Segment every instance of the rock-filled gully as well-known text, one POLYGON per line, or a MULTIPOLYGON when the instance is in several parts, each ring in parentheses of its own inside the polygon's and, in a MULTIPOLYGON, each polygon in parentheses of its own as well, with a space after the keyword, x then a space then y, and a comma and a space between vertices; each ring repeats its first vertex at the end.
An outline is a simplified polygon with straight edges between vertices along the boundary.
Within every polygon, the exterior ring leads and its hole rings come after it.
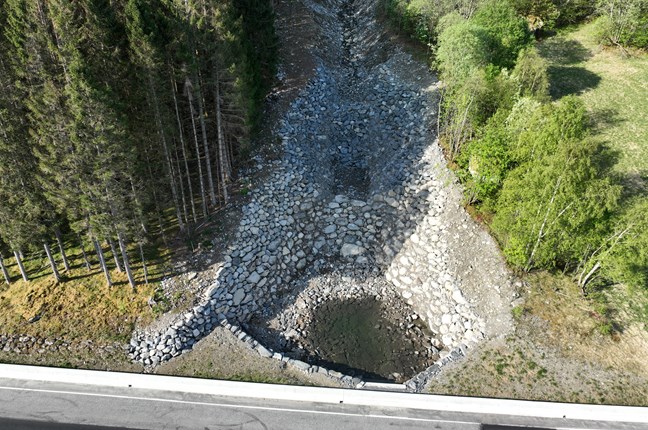
POLYGON ((461 205, 461 190, 446 167, 435 137, 437 84, 423 66, 392 43, 374 17, 376 0, 304 0, 321 28, 321 39, 313 54, 319 62, 316 75, 293 103, 276 130, 282 141, 283 156, 272 163, 270 176, 251 193, 251 201, 244 209, 238 232, 202 302, 162 331, 134 333, 129 350, 133 359, 151 367, 186 352, 217 325, 225 325, 262 355, 279 359, 308 372, 320 372, 354 387, 369 379, 406 382, 411 390, 419 390, 447 362, 456 359, 485 337, 504 334, 511 326, 508 308, 512 295, 509 277, 493 240, 469 219, 461 205))

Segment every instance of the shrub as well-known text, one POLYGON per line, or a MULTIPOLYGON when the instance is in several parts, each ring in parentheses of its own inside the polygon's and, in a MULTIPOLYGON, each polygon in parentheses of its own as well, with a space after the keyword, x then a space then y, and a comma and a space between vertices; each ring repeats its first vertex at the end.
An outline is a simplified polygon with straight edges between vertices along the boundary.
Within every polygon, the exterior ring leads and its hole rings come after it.
POLYGON ((526 20, 518 14, 512 4, 509 0, 489 0, 481 5, 471 20, 476 24, 484 28, 491 38, 496 41, 495 51, 492 59, 494 64, 500 67, 511 67, 515 64, 519 51, 528 45, 532 39, 526 20))

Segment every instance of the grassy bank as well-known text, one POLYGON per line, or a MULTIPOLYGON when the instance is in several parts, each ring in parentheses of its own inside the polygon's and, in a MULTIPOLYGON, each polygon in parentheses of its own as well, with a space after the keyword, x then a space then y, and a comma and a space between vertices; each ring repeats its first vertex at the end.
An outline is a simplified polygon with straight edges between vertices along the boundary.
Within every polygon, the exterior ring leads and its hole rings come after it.
MULTIPOLYGON (((570 278, 539 272, 527 276, 520 291, 525 303, 513 309, 517 330, 506 338, 490 340, 468 355, 466 359, 446 369, 430 388, 433 393, 445 394, 600 404, 646 405, 648 397, 648 364, 644 359, 648 344, 648 332, 642 311, 628 308, 627 291, 619 291, 611 295, 621 298, 619 302, 586 299, 570 278)), ((632 296, 640 301, 647 298, 632 296)))
POLYGON ((586 24, 580 27, 566 30, 537 44, 540 52, 549 61, 550 89, 552 97, 556 99, 568 95, 575 94, 581 98, 595 121, 594 128, 596 137, 618 152, 618 162, 615 167, 616 171, 624 176, 628 183, 636 187, 645 187, 648 179, 648 54, 638 51, 623 51, 617 48, 603 48, 595 41, 594 24, 586 24))
POLYGON ((131 250, 132 268, 137 284, 135 291, 130 287, 125 274, 115 268, 108 249, 104 249, 114 285, 109 288, 95 256, 86 249, 92 264, 90 271, 86 268, 80 248, 68 243, 67 252, 71 270, 63 271, 63 265, 57 257, 63 281, 56 284, 46 256, 39 253, 27 255, 24 262, 30 281, 23 281, 13 258, 5 260, 13 282, 9 285, 3 283, 0 287, 0 328, 1 333, 63 338, 72 340, 89 339, 97 342, 128 341, 137 320, 144 322, 152 320, 155 310, 147 301, 153 296, 162 276, 165 257, 153 249, 148 249, 146 283, 143 265, 136 257, 140 250, 131 250))

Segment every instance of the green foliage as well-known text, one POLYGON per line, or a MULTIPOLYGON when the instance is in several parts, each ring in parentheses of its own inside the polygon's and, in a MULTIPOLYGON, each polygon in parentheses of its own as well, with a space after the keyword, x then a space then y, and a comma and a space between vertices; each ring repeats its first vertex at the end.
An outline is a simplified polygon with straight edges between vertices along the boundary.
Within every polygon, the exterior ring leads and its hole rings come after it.
POLYGON ((458 20, 446 28, 439 36, 436 57, 438 68, 440 70, 442 79, 450 85, 460 85, 476 70, 487 66, 491 61, 494 40, 484 28, 469 20, 458 20))
MULTIPOLYGON (((511 309, 511 310, 513 317, 517 320, 518 320, 523 316, 525 311, 523 306, 516 306, 511 309)), ((535 365, 534 361, 529 363, 529 367, 532 371, 536 366, 532 366, 531 363, 535 365)))
POLYGON ((648 48, 648 0, 599 0, 597 4, 597 12, 600 16, 596 21, 597 38, 600 43, 611 45, 633 46, 641 48, 648 48))
POLYGON ((506 177, 496 208, 497 212, 492 225, 503 243, 505 255, 512 265, 527 270, 538 267, 550 268, 580 260, 584 247, 601 239, 600 225, 618 205, 621 190, 607 178, 605 169, 598 164, 599 145, 585 136, 587 120, 583 105, 574 98, 567 98, 555 105, 545 105, 538 109, 529 120, 529 127, 521 133, 511 152, 518 165, 506 177))
POLYGON ((241 25, 242 36, 241 45, 246 54, 245 70, 247 74, 248 84, 252 100, 256 102, 252 110, 254 121, 258 118, 259 110, 259 103, 265 96, 274 78, 276 71, 277 47, 278 40, 274 28, 274 12, 272 4, 269 0, 240 0, 232 3, 238 12, 241 25))
POLYGON ((504 124, 506 110, 502 110, 491 119, 486 126, 482 137, 471 142, 463 152, 460 163, 466 168, 470 175, 469 179, 466 184, 467 192, 471 203, 479 201, 483 202, 494 198, 500 188, 505 177, 508 172, 511 161, 509 152, 510 144, 510 134, 504 124))
POLYGON ((175 204, 180 221, 179 187, 183 192, 182 200, 192 199, 202 161, 228 167, 248 134, 273 75, 276 52, 272 7, 269 0, 184 2, 180 0, 44 1, 9 0, 0 4, 0 84, 7 90, 0 95, 0 239, 15 251, 51 240, 54 228, 69 227, 76 233, 98 240, 123 235, 142 243, 151 230, 159 230, 164 208, 175 204), (186 138, 196 132, 194 110, 185 99, 199 95, 202 148, 187 148, 186 138), (208 146, 208 140, 232 147, 232 155, 208 146), (181 153, 185 165, 181 170, 181 153))
POLYGON ((531 31, 545 30, 549 30, 553 29, 560 14, 558 7, 550 0, 515 0, 514 6, 518 14, 526 18, 528 22, 531 31))
POLYGON ((514 65, 519 53, 524 47, 528 46, 532 39, 526 20, 518 14, 512 4, 509 0, 488 0, 481 5, 471 20, 475 24, 483 28, 496 43, 492 58, 492 63, 500 67, 511 67, 514 65))
POLYGON ((417 40, 429 46, 435 45, 437 36, 444 31, 443 20, 449 15, 454 15, 465 18, 471 17, 481 0, 383 0, 383 9, 386 14, 397 27, 417 40))
POLYGON ((609 250, 609 257, 603 259, 603 265, 606 276, 610 278, 637 288, 648 288, 648 198, 643 197, 631 202, 616 221, 614 231, 608 244, 609 250))
POLYGON ((556 21, 557 26, 563 26, 576 24, 582 22, 592 15, 595 11, 596 2, 589 0, 552 0, 558 9, 560 13, 556 21))
POLYGON ((512 77, 517 83, 519 87, 519 95, 522 97, 531 97, 541 101, 548 101, 549 97, 549 79, 547 70, 548 66, 548 62, 542 58, 535 47, 531 47, 520 51, 515 67, 512 73, 512 77))

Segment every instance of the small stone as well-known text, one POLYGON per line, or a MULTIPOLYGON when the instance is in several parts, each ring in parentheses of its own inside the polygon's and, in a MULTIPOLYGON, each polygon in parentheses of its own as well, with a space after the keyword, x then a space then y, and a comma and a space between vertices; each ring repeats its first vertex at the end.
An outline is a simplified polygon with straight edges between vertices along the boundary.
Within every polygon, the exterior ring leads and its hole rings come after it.
POLYGON ((232 298, 232 301, 235 306, 239 306, 241 302, 245 296, 245 291, 242 289, 238 289, 234 294, 232 298))
POLYGON ((388 205, 394 208, 398 208, 399 204, 398 203, 394 198, 390 197, 385 197, 384 200, 388 205))
POLYGON ((342 257, 346 257, 357 256, 362 254, 366 251, 363 247, 353 244, 347 243, 342 246, 340 252, 342 256, 342 257))
POLYGON ((331 234, 335 232, 337 228, 338 227, 334 224, 327 226, 324 230, 324 234, 331 234))
POLYGON ((255 285, 260 281, 261 277, 258 272, 254 271, 247 279, 247 281, 252 284, 255 285))
POLYGON ((263 346, 264 345, 259 344, 256 348, 260 356, 268 358, 272 357, 273 355, 268 349, 263 346))
POLYGON ((461 292, 462 291, 456 290, 452 293, 452 297, 455 302, 461 304, 465 304, 467 303, 461 292))
POLYGON ((310 365, 302 361, 298 360, 290 360, 292 361, 288 362, 297 368, 303 371, 308 372, 310 368, 310 365))

